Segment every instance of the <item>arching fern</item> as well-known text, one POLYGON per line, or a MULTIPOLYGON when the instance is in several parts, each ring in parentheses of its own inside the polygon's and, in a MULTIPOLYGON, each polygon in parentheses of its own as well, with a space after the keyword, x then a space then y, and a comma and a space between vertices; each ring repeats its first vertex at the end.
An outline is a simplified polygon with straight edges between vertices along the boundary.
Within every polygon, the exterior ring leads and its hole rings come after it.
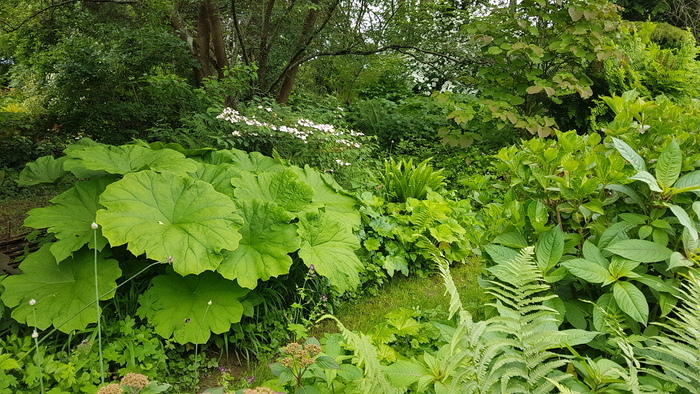
POLYGON ((658 323, 665 331, 666 336, 655 336, 656 344, 645 349, 645 363, 662 368, 664 372, 651 368, 643 368, 644 371, 656 377, 673 383, 692 393, 696 393, 700 385, 700 274, 696 271, 691 271, 688 276, 688 280, 680 292, 680 299, 683 303, 675 308, 676 318, 669 318, 669 323, 658 323))

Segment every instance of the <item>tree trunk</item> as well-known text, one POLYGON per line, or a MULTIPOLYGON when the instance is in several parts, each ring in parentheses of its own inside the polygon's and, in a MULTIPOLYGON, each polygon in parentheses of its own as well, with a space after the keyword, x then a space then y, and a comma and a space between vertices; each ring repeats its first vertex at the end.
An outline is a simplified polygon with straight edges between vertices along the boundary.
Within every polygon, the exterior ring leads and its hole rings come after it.
POLYGON ((258 85, 260 90, 263 91, 265 86, 267 74, 267 63, 268 61, 270 48, 268 42, 270 30, 270 22, 275 0, 268 0, 263 15, 262 26, 260 40, 260 47, 258 57, 258 85))
POLYGON ((200 3, 198 15, 196 39, 194 45, 194 49, 195 55, 200 67, 196 70, 195 75, 198 84, 202 84, 203 79, 211 75, 209 48, 210 36, 211 38, 209 15, 208 0, 204 0, 200 3))
MULTIPOLYGON (((301 60, 303 56, 304 50, 307 45, 308 41, 316 22, 319 12, 317 8, 313 6, 308 12, 302 28, 302 32, 297 43, 295 53, 289 64, 292 64, 285 73, 283 81, 276 99, 278 103, 283 104, 287 102, 291 93, 299 67, 299 60, 301 60)), ((312 0, 312 3, 317 6, 319 4, 319 0, 312 0)))
POLYGON ((210 37, 216 63, 215 64, 218 77, 223 79, 224 75, 223 70, 229 66, 223 34, 222 23, 221 23, 219 6, 217 0, 204 0, 204 3, 207 4, 209 25, 210 27, 210 37))

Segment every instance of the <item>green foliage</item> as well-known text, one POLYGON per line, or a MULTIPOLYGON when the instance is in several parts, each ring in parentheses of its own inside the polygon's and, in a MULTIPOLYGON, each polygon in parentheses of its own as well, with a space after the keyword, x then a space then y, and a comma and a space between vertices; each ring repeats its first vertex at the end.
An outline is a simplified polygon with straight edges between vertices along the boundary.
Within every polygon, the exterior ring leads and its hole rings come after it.
POLYGON ((429 164, 430 158, 414 166, 412 159, 396 162, 393 158, 385 162, 384 169, 380 180, 382 188, 389 202, 405 203, 410 198, 421 200, 426 199, 428 192, 431 191, 440 192, 444 185, 444 178, 441 174, 443 170, 436 170, 429 164))
POLYGON ((616 58, 610 58, 604 61, 604 76, 609 88, 609 94, 620 94, 626 91, 635 89, 643 96, 654 97, 664 95, 676 101, 684 102, 697 97, 699 64, 695 58, 698 52, 695 39, 690 32, 664 24, 658 24, 650 22, 640 22, 629 25, 630 32, 624 35, 616 42, 623 56, 616 58))
POLYGON ((616 54, 613 38, 619 23, 616 6, 606 1, 580 1, 566 2, 527 1, 519 3, 503 3, 492 5, 488 11, 471 21, 463 30, 467 35, 478 60, 470 72, 462 77, 462 82, 479 93, 467 100, 454 99, 443 95, 443 100, 454 104, 455 110, 449 115, 460 125, 476 118, 485 122, 482 126, 476 125, 468 130, 483 135, 495 128, 512 127, 521 131, 521 136, 532 134, 547 137, 568 120, 566 115, 555 120, 554 113, 567 97, 578 96, 572 103, 571 113, 593 94, 593 70, 590 66, 616 54))
POLYGON ((424 200, 409 198, 403 203, 392 203, 366 192, 361 194, 360 199, 363 205, 359 210, 363 215, 364 230, 360 233, 363 240, 363 254, 369 262, 366 283, 367 289, 382 283, 387 274, 392 277, 397 271, 406 275, 413 274, 423 275, 436 271, 429 254, 419 242, 424 236, 437 243, 450 261, 461 262, 471 253, 471 239, 467 230, 474 223, 469 213, 471 207, 466 200, 455 201, 431 191, 424 200))
MULTIPOLYGON (((361 246, 351 230, 360 223, 354 200, 332 178, 309 167, 301 168, 283 165, 265 156, 235 150, 185 149, 176 144, 142 143, 112 147, 86 140, 66 150, 66 159, 60 159, 64 171, 91 178, 55 198, 51 206, 32 210, 26 224, 46 228, 59 241, 47 245, 25 259, 20 268, 26 273, 4 280, 3 302, 12 308, 15 319, 31 325, 29 299, 36 299, 35 307, 42 313, 37 323, 42 330, 52 324, 63 331, 85 328, 96 317, 84 315, 88 306, 95 302, 82 294, 94 293, 92 271, 87 269, 91 249, 120 260, 124 272, 146 271, 144 285, 131 287, 140 294, 138 314, 152 324, 158 334, 179 342, 205 343, 210 335, 227 332, 246 315, 253 316, 253 306, 265 299, 265 289, 272 278, 290 275, 288 281, 279 283, 294 289, 296 274, 292 267, 314 267, 339 294, 360 285, 359 273, 364 267, 353 251, 361 246), (66 277, 65 284, 46 280, 46 275, 66 277), (171 264, 166 270, 151 268, 159 262, 171 264)), ((120 274, 116 260, 104 261, 99 272, 99 293, 106 299, 112 296, 120 274)), ((40 160, 26 171, 41 172, 44 166, 55 167, 55 161, 40 160)), ((285 309, 292 302, 285 300, 279 309, 285 309)))
MULTIPOLYGON (((46 392, 95 392, 100 381, 99 370, 94 367, 99 362, 97 351, 97 333, 93 330, 73 332, 69 335, 57 334, 49 334, 41 348, 40 358, 35 356, 31 335, 6 333, 0 341, 3 352, 0 356, 0 394, 24 394, 35 393, 40 390, 39 373, 40 365, 46 392)), ((188 392, 196 386, 198 379, 198 371, 188 368, 195 364, 205 367, 216 366, 216 360, 206 359, 200 354, 196 360, 182 349, 177 349, 171 344, 154 334, 152 327, 138 323, 132 318, 127 316, 124 320, 110 321, 104 326, 104 358, 110 369, 118 376, 134 373, 142 374, 150 380, 154 389, 158 387, 165 388, 168 384, 160 384, 154 381, 167 382, 178 392, 188 392)), ((142 393, 150 392, 143 389, 142 393)))
POLYGON ((675 307, 674 311, 677 317, 670 318, 667 323, 658 324, 665 329, 665 335, 655 336, 653 345, 645 348, 643 354, 647 363, 662 368, 662 370, 648 368, 644 371, 654 376, 669 381, 690 392, 695 391, 700 383, 700 372, 697 361, 697 355, 700 348, 700 337, 698 327, 700 320, 700 279, 697 271, 691 271, 679 297, 682 304, 675 307))

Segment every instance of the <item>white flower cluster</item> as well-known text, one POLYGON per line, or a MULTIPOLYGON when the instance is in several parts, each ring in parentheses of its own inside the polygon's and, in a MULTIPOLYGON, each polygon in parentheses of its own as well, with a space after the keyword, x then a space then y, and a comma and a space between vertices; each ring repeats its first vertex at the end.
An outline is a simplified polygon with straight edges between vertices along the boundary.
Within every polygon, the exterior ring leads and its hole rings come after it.
POLYGON ((335 161, 338 165, 343 166, 347 166, 351 165, 351 163, 342 161, 343 160, 337 159, 335 161))
MULTIPOLYGON (((301 129, 284 125, 279 126, 257 120, 253 117, 249 118, 241 114, 237 110, 230 108, 225 108, 221 114, 217 116, 217 118, 226 120, 232 123, 244 123, 249 126, 265 127, 272 130, 287 133, 305 142, 303 143, 308 143, 307 139, 313 135, 313 131, 301 129)), ((347 134, 354 137, 363 136, 363 133, 350 130, 348 133, 342 131, 336 130, 334 126, 329 124, 317 124, 310 120, 301 118, 296 121, 298 125, 305 128, 317 130, 333 136, 341 136, 347 134)), ((337 139, 336 142, 350 148, 358 148, 362 145, 357 142, 349 141, 346 139, 337 139)), ((240 131, 234 131, 231 136, 238 137, 242 136, 240 131)), ((264 108, 267 112, 272 112, 272 108, 264 108)), ((256 136, 259 134, 253 133, 247 133, 256 136)), ((262 105, 257 108, 263 109, 262 105)), ((326 140, 329 138, 322 138, 326 140)))

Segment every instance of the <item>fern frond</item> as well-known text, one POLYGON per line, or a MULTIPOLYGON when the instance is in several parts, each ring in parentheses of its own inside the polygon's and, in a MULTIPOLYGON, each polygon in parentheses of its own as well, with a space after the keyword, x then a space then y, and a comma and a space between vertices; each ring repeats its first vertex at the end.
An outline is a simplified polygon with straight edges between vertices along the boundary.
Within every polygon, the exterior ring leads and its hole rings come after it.
POLYGON ((662 328, 666 329, 665 336, 658 336, 654 338, 658 344, 648 347, 644 361, 648 364, 660 367, 665 371, 662 373, 655 369, 647 368, 642 369, 652 375, 671 382, 692 392, 696 392, 700 386, 700 277, 698 271, 691 271, 688 275, 688 280, 680 291, 679 299, 683 303, 674 308, 677 317, 670 318, 668 323, 658 323, 662 328))
POLYGON ((402 391, 390 385, 383 373, 376 349, 367 335, 361 333, 359 335, 347 329, 338 319, 331 315, 324 315, 318 321, 329 319, 334 320, 338 328, 346 341, 354 350, 356 360, 355 365, 364 369, 364 378, 361 384, 363 393, 368 394, 372 394, 380 392, 385 393, 398 393, 402 391))

